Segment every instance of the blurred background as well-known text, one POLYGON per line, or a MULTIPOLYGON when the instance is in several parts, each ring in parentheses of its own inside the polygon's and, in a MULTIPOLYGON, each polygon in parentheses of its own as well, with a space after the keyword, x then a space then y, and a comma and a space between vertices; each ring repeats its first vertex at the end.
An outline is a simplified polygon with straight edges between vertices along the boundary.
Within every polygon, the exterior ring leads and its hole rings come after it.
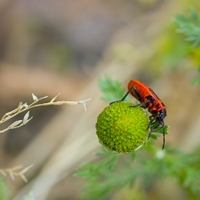
MULTIPOLYGON (((191 86, 190 81, 197 76, 197 65, 191 57, 186 55, 190 45, 185 42, 183 36, 176 33, 177 28, 173 21, 175 15, 183 12, 187 13, 192 5, 198 12, 200 9, 199 0, 128 0, 124 1, 118 0, 59 0, 55 1, 43 0, 0 0, 0 83, 1 87, 0 110, 1 115, 17 107, 19 101, 32 103, 31 92, 40 97, 48 95, 49 100, 60 92, 59 100, 79 100, 91 98, 87 105, 87 113, 81 105, 72 106, 44 107, 31 110, 32 119, 26 126, 0 134, 0 168, 6 168, 21 165, 25 167, 35 164, 26 174, 29 182, 25 183, 19 178, 12 182, 9 177, 4 180, 11 199, 20 199, 31 191, 39 199, 57 200, 66 199, 78 199, 84 182, 79 178, 73 177, 73 173, 81 163, 95 160, 94 153, 101 148, 95 133, 95 125, 97 116, 107 104, 100 100, 101 92, 98 86, 99 78, 107 75, 122 82, 125 88, 130 79, 137 79, 151 86, 156 92, 166 105, 168 114, 165 123, 170 126, 170 133, 167 137, 167 142, 180 147, 183 151, 188 152, 200 144, 200 140, 198 136, 200 127, 199 118, 200 107, 198 100, 200 96, 198 85, 191 86)), ((161 145, 161 139, 157 145, 161 145)))

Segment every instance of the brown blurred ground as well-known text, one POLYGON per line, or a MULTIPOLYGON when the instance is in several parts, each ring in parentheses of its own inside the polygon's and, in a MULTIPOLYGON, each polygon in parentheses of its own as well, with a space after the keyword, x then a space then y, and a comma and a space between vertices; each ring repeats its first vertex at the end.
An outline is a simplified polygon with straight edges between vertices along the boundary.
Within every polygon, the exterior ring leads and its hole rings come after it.
POLYGON ((183 150, 188 151, 200 144, 196 135, 199 129, 199 115, 200 107, 196 101, 200 96, 198 86, 190 86, 189 83, 195 74, 187 68, 187 73, 177 66, 176 70, 162 70, 154 73, 145 61, 149 60, 156 52, 154 44, 158 37, 163 34, 167 23, 171 23, 171 18, 182 9, 179 4, 172 1, 156 0, 142 1, 138 0, 126 1, 75 0, 71 1, 39 1, 11 0, 1 2, 0 7, 0 82, 1 88, 0 111, 1 115, 16 107, 19 101, 31 102, 31 92, 39 97, 47 95, 51 98, 61 92, 59 99, 76 100, 92 98, 87 104, 88 111, 84 112, 82 105, 53 107, 32 110, 31 113, 34 117, 32 121, 24 127, 0 135, 0 168, 10 167, 20 164, 27 166, 34 163, 34 167, 27 173, 27 177, 30 181, 26 184, 18 179, 14 182, 10 182, 10 189, 14 198, 19 199, 31 191, 40 199, 78 199, 83 181, 71 175, 81 163, 94 159, 93 155, 100 147, 95 132, 96 117, 107 104, 99 100, 101 94, 98 87, 99 78, 106 75, 119 79, 125 86, 130 79, 139 79, 150 84, 164 101, 167 106, 168 115, 166 119, 166 124, 170 125, 170 133, 167 137, 167 143, 181 146, 183 150))

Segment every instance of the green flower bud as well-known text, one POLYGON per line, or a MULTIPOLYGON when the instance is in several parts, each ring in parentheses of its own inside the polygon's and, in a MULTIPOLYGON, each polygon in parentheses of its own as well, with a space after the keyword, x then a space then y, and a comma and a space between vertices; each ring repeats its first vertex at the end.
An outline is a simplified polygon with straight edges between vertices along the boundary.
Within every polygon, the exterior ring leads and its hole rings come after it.
POLYGON ((133 108, 134 104, 127 102, 117 102, 105 108, 102 112, 98 117, 96 125, 96 133, 99 139, 99 142, 108 149, 120 153, 128 153, 133 151, 140 147, 147 139, 148 132, 147 127, 148 129, 149 119, 148 117, 141 107, 134 107, 133 108))

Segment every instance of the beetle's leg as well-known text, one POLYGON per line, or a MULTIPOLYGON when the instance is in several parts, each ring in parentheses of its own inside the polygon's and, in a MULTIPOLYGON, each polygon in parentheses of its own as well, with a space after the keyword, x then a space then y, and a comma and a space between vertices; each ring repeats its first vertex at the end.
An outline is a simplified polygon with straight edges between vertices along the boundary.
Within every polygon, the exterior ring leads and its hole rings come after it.
POLYGON ((157 122, 154 117, 153 119, 153 116, 150 116, 151 119, 147 128, 147 131, 149 129, 151 125, 155 124, 157 122))
MULTIPOLYGON (((154 132, 155 132, 161 128, 164 128, 164 124, 160 124, 159 126, 152 130, 150 132, 148 135, 148 140, 149 138, 151 133, 154 132)), ((157 122, 152 123, 151 125, 155 123, 157 122)))
POLYGON ((165 139, 164 126, 164 121, 159 122, 161 123, 161 128, 163 128, 163 142, 162 149, 164 149, 165 145, 165 139))
POLYGON ((144 101, 141 96, 141 95, 135 86, 133 89, 136 95, 138 100, 140 103, 132 107, 138 107, 139 106, 145 108, 147 108, 148 107, 150 102, 151 102, 151 100, 147 98, 146 97, 144 101))
POLYGON ((151 102, 148 100, 144 102, 142 102, 134 106, 129 106, 132 107, 140 107, 147 108, 149 103, 151 102))
POLYGON ((110 103, 110 105, 114 103, 120 102, 124 101, 127 96, 131 91, 132 89, 133 91, 133 87, 131 87, 121 100, 114 101, 110 103))
POLYGON ((162 149, 164 149, 165 145, 165 138, 164 129, 163 132, 163 142, 162 149))
MULTIPOLYGON (((148 135, 148 139, 149 139, 152 132, 155 132, 161 128, 164 128, 164 123, 165 122, 161 121, 158 127, 150 131, 148 135)), ((163 142, 162 149, 164 149, 165 145, 165 138, 164 129, 163 132, 163 142)), ((156 120, 155 122, 151 123, 150 121, 149 126, 149 127, 153 124, 157 122, 156 120)))

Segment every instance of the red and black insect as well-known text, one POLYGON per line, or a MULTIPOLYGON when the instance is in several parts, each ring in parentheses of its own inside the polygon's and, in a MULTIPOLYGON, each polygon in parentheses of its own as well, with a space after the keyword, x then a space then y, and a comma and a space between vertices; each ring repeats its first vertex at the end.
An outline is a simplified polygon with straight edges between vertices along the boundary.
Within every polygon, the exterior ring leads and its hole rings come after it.
MULTIPOLYGON (((139 106, 143 108, 148 108, 148 111, 153 115, 151 116, 150 117, 150 122, 148 126, 148 130, 150 127, 150 126, 157 123, 159 125, 149 132, 148 136, 148 140, 152 132, 154 132, 160 129, 160 128, 164 128, 164 122, 164 118, 167 116, 166 107, 164 104, 154 92, 153 90, 144 84, 136 80, 131 80, 128 84, 128 91, 121 100, 116 101, 109 103, 112 104, 118 102, 124 101, 127 96, 129 93, 137 99, 137 100, 141 103, 135 106, 139 106)), ((163 130, 163 142, 162 149, 164 149, 165 145, 165 138, 164 129, 163 130)))

